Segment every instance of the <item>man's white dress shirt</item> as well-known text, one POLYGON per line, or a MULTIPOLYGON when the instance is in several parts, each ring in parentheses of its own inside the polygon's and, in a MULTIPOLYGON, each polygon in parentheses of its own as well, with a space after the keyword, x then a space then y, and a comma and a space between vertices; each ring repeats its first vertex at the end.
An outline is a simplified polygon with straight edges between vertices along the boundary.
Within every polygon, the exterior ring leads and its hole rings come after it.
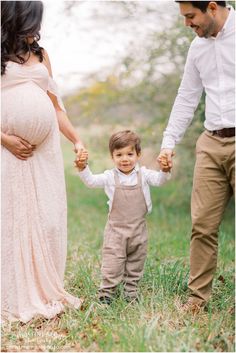
POLYGON ((174 105, 173 106, 167 127, 163 135, 164 136, 161 148, 168 148, 173 149, 177 143, 179 143, 192 120, 204 88, 206 95, 205 120, 204 126, 208 131, 219 130, 224 128, 235 127, 235 13, 234 9, 230 6, 229 14, 223 27, 216 37, 204 38, 196 37, 192 42, 188 53, 183 76, 174 105))
POLYGON ((118 174, 119 180, 122 185, 137 185, 137 172, 141 170, 142 182, 142 188, 148 211, 149 214, 152 209, 152 205, 150 191, 150 186, 159 186, 163 185, 166 181, 170 179, 171 175, 170 173, 165 173, 161 171, 150 170, 143 166, 141 168, 137 163, 134 169, 130 174, 125 174, 116 168, 109 170, 104 171, 104 173, 98 174, 92 174, 88 166, 82 171, 77 173, 80 177, 84 184, 90 188, 103 188, 109 200, 108 199, 109 210, 111 210, 115 188, 115 183, 114 174, 115 170, 118 174))

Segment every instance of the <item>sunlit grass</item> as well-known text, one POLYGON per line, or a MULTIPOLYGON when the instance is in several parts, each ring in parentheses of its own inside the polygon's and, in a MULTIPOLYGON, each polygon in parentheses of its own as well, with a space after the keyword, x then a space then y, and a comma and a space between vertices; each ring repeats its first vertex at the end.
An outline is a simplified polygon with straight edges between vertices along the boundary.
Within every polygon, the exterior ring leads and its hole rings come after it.
MULTIPOLYGON (((190 209, 189 209, 191 182, 183 188, 182 180, 174 179, 163 187, 152 189, 153 211, 147 218, 149 237, 148 254, 144 274, 139 287, 140 303, 128 304, 123 298, 122 287, 120 289, 120 296, 108 307, 101 306, 97 299, 97 290, 100 280, 101 250, 103 238, 103 232, 107 216, 106 197, 102 189, 89 190, 82 184, 72 167, 73 155, 67 144, 64 149, 68 201, 68 251, 67 268, 65 281, 66 289, 84 300, 82 310, 67 309, 65 313, 53 320, 36 319, 25 325, 17 323, 3 329, 2 344, 2 351, 131 351, 183 352, 198 351, 235 351, 234 339, 234 211, 232 203, 226 212, 219 236, 219 256, 217 272, 214 280, 212 297, 209 302, 207 311, 203 311, 196 317, 189 314, 181 314, 175 305, 187 299, 187 283, 189 271, 189 245, 191 230, 190 209)), ((93 167, 94 171, 98 168, 99 160, 96 160, 93 167)))

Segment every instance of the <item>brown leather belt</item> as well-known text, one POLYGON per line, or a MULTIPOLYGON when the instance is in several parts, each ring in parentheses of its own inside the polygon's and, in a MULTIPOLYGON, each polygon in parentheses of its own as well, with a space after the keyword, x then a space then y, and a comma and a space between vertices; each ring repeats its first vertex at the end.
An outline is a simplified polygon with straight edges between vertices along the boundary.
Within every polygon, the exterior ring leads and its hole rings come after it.
POLYGON ((214 135, 221 137, 222 138, 235 136, 235 128, 223 128, 225 129, 210 131, 214 137, 214 135))

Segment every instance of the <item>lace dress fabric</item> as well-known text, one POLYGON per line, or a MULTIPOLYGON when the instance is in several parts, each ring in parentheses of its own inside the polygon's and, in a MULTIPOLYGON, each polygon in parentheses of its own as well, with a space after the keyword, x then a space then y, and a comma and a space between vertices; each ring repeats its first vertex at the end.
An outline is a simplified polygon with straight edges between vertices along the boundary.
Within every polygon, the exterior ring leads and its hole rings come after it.
POLYGON ((4 147, 2 147, 1 165, 2 179, 2 229, 1 252, 1 298, 2 320, 18 320, 26 322, 38 315, 48 318, 52 318, 63 310, 66 304, 79 308, 81 301, 64 290, 63 284, 67 247, 67 212, 64 173, 59 131, 55 109, 47 93, 49 91, 56 96, 61 109, 65 109, 59 97, 55 83, 49 75, 47 68, 41 63, 29 66, 8 62, 6 72, 2 77, 2 132, 19 136, 33 144, 37 145, 34 155, 25 161, 18 159, 4 147))

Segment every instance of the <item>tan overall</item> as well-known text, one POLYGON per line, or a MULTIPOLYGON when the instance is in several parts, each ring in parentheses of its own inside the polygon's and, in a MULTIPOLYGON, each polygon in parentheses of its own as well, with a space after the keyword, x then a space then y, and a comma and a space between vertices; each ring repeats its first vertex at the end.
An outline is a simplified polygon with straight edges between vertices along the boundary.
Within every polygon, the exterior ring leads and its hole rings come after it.
POLYGON ((141 173, 137 172, 137 184, 133 186, 121 185, 119 179, 117 172, 114 172, 115 182, 115 189, 112 208, 108 216, 108 220, 105 229, 102 257, 102 282, 99 291, 99 297, 105 296, 110 297, 114 294, 117 285, 122 282, 124 283, 124 292, 126 297, 130 299, 136 298, 137 294, 137 285, 142 275, 147 252, 147 232, 145 218, 147 212, 147 208, 142 188, 141 173))

